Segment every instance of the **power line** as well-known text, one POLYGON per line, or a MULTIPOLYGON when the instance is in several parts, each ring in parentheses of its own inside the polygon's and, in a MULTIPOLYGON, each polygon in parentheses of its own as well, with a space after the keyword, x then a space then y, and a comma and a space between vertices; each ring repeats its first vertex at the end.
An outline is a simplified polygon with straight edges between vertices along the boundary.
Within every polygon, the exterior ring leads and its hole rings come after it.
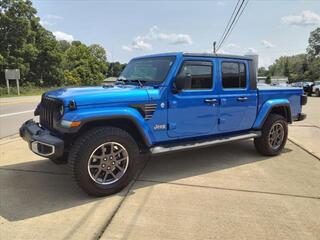
POLYGON ((226 37, 225 40, 226 41, 236 25, 244 11, 247 6, 249 2, 249 0, 247 0, 247 1, 241 11, 233 26, 232 27, 226 37))
MULTIPOLYGON (((225 30, 221 41, 219 43, 217 50, 219 50, 225 41, 229 36, 234 28, 239 19, 243 13, 249 1, 250 0, 247 0, 246 4, 245 1, 246 0, 242 0, 242 1, 239 7, 237 8, 238 4, 239 6, 239 0, 235 8, 237 10, 236 14, 232 14, 230 19, 232 19, 231 24, 227 24, 226 29, 228 30, 225 30), (243 7, 244 2, 245 4, 243 7)), ((230 23, 230 20, 229 21, 230 23)))
POLYGON ((239 7, 237 9, 238 3, 237 4, 235 8, 237 11, 235 15, 233 13, 231 16, 231 24, 230 24, 226 26, 226 30, 223 32, 226 33, 222 35, 222 39, 219 43, 218 48, 217 46, 217 50, 221 47, 226 37, 226 36, 229 32, 235 21, 235 20, 237 17, 242 7, 245 0, 242 0, 242 1, 239 7))
POLYGON ((220 46, 221 41, 227 30, 227 29, 229 26, 233 17, 240 2, 240 0, 238 0, 236 5, 231 16, 230 17, 228 22, 226 26, 222 35, 221 36, 220 40, 218 42, 218 46, 220 46))

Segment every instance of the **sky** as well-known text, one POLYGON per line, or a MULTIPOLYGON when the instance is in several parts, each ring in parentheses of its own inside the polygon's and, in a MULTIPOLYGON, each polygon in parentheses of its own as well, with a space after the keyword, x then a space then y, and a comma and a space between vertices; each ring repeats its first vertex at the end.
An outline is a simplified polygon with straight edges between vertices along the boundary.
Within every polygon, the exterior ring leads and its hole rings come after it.
MULTIPOLYGON (((212 43, 219 40, 238 0, 209 0, 205 1, 187 0, 151 0, 129 1, 119 0, 115 1, 103 0, 34 0, 33 3, 38 12, 42 25, 47 29, 53 32, 57 39, 63 39, 68 41, 79 40, 87 44, 98 43, 106 49, 108 60, 113 61, 127 62, 133 57, 155 53, 180 51, 187 52, 212 52, 212 43)), ((267 67, 279 56, 304 53, 306 49, 310 32, 320 26, 320 0, 250 0, 235 28, 219 51, 228 54, 243 54, 254 53, 259 55, 259 65, 267 67)))

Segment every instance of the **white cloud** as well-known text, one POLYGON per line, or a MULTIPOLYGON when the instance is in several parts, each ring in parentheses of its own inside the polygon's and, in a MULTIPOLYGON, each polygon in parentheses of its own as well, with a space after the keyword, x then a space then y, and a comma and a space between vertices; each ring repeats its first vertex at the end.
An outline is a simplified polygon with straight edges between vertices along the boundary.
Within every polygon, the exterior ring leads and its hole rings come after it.
POLYGON ((171 34, 159 33, 157 36, 157 37, 159 40, 163 40, 167 41, 172 44, 188 44, 188 45, 192 44, 192 41, 190 36, 186 34, 177 34, 173 33, 171 34))
POLYGON ((182 44, 186 44, 188 45, 192 44, 192 40, 190 36, 191 35, 179 33, 167 33, 159 32, 158 27, 156 26, 152 26, 154 27, 151 27, 148 34, 146 35, 145 36, 146 39, 153 40, 159 40, 166 41, 171 44, 175 44, 177 45, 182 44))
POLYGON ((75 38, 71 35, 63 32, 57 31, 53 32, 53 33, 57 40, 65 40, 69 42, 73 41, 74 39, 75 38))
POLYGON ((244 53, 249 55, 252 54, 256 54, 259 52, 254 48, 250 47, 251 48, 247 48, 249 49, 244 53))
POLYGON ((59 21, 63 19, 63 17, 55 15, 54 15, 49 14, 45 16, 41 19, 43 20, 40 20, 40 24, 43 26, 52 26, 56 24, 58 20, 59 21))
POLYGON ((219 54, 229 54, 231 53, 222 49, 220 49, 216 52, 219 54))
POLYGON ((163 41, 169 44, 177 45, 184 44, 188 45, 192 44, 192 40, 190 36, 191 35, 179 33, 167 33, 161 32, 159 31, 157 26, 154 26, 149 29, 149 32, 142 36, 139 36, 135 37, 130 46, 125 45, 121 48, 126 51, 131 51, 135 49, 138 50, 151 50, 153 45, 149 42, 159 41, 163 41))
POLYGON ((259 67, 263 67, 267 68, 274 63, 275 59, 274 57, 268 57, 261 55, 263 56, 259 56, 259 58, 258 63, 259 67))
POLYGON ((276 46, 270 42, 266 40, 262 40, 261 42, 264 47, 267 48, 271 48, 276 46))
POLYGON ((39 23, 43 26, 51 26, 55 25, 55 23, 45 20, 40 20, 41 21, 39 23))
POLYGON ((231 43, 226 46, 225 47, 225 48, 230 49, 235 48, 239 48, 239 45, 232 43, 231 43))
POLYGON ((316 25, 320 25, 320 15, 317 14, 309 10, 304 10, 306 11, 302 11, 300 15, 293 15, 285 16, 281 18, 282 23, 283 23, 287 25, 299 26, 316 25))
POLYGON ((48 15, 45 16, 45 18, 50 19, 61 20, 64 18, 61 16, 48 14, 48 15))
POLYGON ((132 47, 133 49, 142 50, 150 50, 152 49, 152 45, 149 43, 145 42, 145 40, 139 36, 135 38, 132 43, 132 47))
POLYGON ((218 1, 217 4, 219 6, 225 6, 226 4, 226 2, 224 1, 218 1))
POLYGON ((122 50, 131 52, 132 50, 132 48, 128 46, 124 45, 123 47, 122 45, 122 50))

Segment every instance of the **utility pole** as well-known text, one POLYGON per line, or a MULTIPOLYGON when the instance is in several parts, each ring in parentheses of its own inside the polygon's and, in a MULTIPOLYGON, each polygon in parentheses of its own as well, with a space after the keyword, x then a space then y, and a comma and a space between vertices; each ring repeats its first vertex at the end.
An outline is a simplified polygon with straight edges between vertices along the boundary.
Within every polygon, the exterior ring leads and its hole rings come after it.
POLYGON ((214 41, 213 44, 213 53, 216 54, 216 41, 214 41))

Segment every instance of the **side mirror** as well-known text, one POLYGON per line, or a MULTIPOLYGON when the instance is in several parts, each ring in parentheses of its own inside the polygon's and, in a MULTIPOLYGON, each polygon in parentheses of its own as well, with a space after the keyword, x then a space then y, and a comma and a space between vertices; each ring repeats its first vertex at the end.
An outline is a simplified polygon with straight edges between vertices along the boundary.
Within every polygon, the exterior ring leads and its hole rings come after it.
POLYGON ((184 89, 191 89, 191 83, 192 77, 191 79, 191 74, 186 74, 188 75, 180 75, 176 76, 175 81, 175 86, 174 93, 178 93, 182 91, 184 89))

